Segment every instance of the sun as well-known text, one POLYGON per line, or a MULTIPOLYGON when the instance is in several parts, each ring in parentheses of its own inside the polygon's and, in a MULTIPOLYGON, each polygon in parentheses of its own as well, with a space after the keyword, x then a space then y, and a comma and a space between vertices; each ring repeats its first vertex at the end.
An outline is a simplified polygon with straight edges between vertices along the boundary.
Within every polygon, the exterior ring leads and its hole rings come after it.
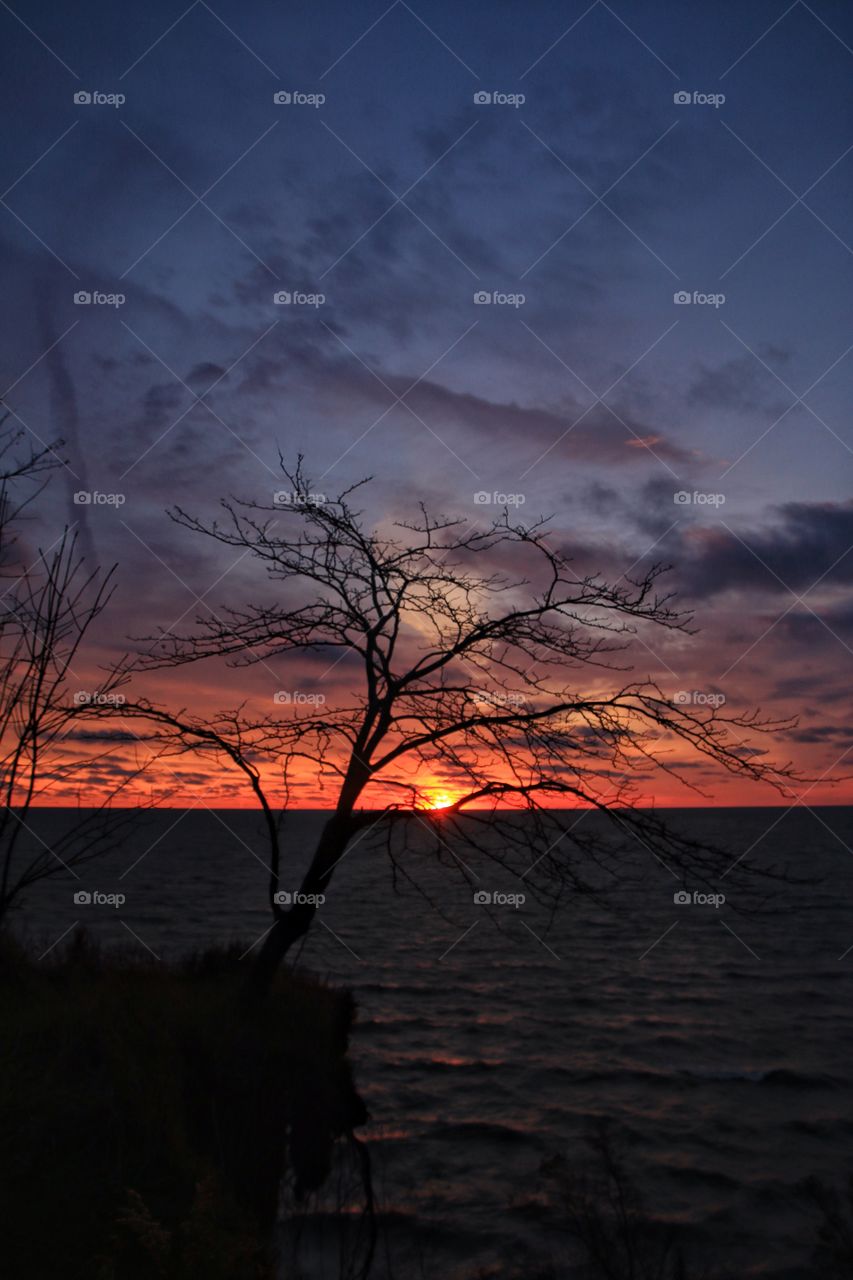
POLYGON ((425 797, 426 807, 432 811, 438 811, 452 807, 455 802, 455 798, 445 791, 435 791, 430 793, 425 797))

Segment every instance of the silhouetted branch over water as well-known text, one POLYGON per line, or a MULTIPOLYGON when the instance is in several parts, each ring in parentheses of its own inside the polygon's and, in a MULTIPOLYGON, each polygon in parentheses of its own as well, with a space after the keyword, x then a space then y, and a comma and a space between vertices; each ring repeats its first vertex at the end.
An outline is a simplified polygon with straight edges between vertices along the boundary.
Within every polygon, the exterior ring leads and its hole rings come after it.
POLYGON ((291 718, 252 714, 245 706, 207 718, 138 701, 122 712, 149 720, 167 751, 214 750, 243 773, 266 817, 270 843, 269 899, 274 923, 259 951, 255 973, 261 988, 308 928, 341 860, 357 838, 424 824, 503 863, 522 850, 535 865, 527 885, 556 908, 566 891, 597 892, 589 868, 617 869, 621 849, 644 845, 682 877, 708 887, 727 865, 725 852, 678 833, 642 803, 642 788, 662 772, 694 787, 672 752, 685 751, 737 777, 768 784, 784 794, 794 772, 749 748, 748 735, 777 732, 789 722, 673 701, 652 680, 633 678, 631 645, 644 628, 689 633, 692 621, 659 586, 664 565, 610 584, 599 575, 579 574, 553 544, 547 520, 516 524, 506 511, 483 528, 451 517, 432 517, 424 508, 389 532, 369 529, 355 503, 364 481, 329 499, 315 492, 300 459, 292 471, 282 464, 287 503, 223 500, 223 517, 208 523, 177 509, 177 525, 252 556, 267 579, 263 602, 216 611, 185 636, 160 634, 136 665, 138 672, 223 658, 238 667, 270 662, 295 653, 349 657, 350 687, 340 700, 291 718), (299 769, 336 780, 332 809, 293 903, 286 911, 279 900, 283 852, 268 790, 270 773, 285 790, 299 769), (554 807, 594 809, 608 819, 609 833, 572 831, 554 807), (452 781, 453 792, 437 813, 426 781, 437 771, 452 781))

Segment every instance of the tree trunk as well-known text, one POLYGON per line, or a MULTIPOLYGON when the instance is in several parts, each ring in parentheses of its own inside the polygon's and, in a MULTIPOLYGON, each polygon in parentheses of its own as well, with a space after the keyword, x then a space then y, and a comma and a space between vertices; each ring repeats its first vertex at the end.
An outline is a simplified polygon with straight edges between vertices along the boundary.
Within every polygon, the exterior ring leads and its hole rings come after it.
MULTIPOLYGON (((278 914, 273 926, 267 934, 254 962, 250 977, 250 986, 257 993, 264 994, 269 990, 279 966, 294 943, 304 936, 310 927, 317 909, 313 902, 298 901, 287 910, 278 914)), ((335 814, 326 823, 309 867, 299 888, 299 894, 311 898, 324 893, 331 879, 334 869, 344 852, 351 835, 351 824, 348 816, 335 814)))

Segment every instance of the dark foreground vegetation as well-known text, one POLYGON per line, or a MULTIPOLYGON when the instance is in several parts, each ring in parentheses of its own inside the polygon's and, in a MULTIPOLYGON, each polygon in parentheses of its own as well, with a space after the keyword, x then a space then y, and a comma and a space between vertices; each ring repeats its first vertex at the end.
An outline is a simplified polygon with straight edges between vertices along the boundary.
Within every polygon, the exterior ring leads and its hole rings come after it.
MULTIPOLYGON (((173 966, 97 948, 83 931, 61 955, 38 962, 8 938, 0 940, 0 1131, 2 1135, 0 1275, 17 1280, 282 1280, 275 1230, 283 1186, 297 1204, 326 1183, 341 1139, 361 1147, 353 1132, 367 1119, 346 1058, 355 1010, 350 996, 285 969, 262 1000, 246 985, 246 968, 235 951, 213 951, 173 966)), ((680 1233, 647 1209, 625 1156, 608 1125, 590 1131, 588 1152, 546 1162, 541 1173, 566 1239, 566 1259, 523 1273, 528 1280, 732 1280, 723 1241, 715 1261, 691 1259, 680 1233)), ((809 1179, 792 1209, 803 1216, 803 1240, 817 1273, 828 1280, 853 1280, 853 1179, 844 1199, 835 1190, 809 1179)), ((341 1275, 368 1276, 372 1251, 363 1246, 342 1262, 341 1275)), ((369 1171, 361 1190, 370 1202, 369 1171)))
POLYGON ((328 1172, 334 1142, 366 1119, 345 1058, 354 1011, 348 996, 284 972, 263 1002, 247 997, 237 954, 211 953, 177 968, 99 952, 82 933, 61 957, 38 965, 7 940, 0 951, 0 1023, 4 1030, 0 1062, 0 1130, 3 1136, 0 1195, 3 1208, 2 1273, 11 1280, 160 1280, 263 1280, 274 1275, 271 1236, 283 1178, 298 1195, 319 1186, 328 1172))

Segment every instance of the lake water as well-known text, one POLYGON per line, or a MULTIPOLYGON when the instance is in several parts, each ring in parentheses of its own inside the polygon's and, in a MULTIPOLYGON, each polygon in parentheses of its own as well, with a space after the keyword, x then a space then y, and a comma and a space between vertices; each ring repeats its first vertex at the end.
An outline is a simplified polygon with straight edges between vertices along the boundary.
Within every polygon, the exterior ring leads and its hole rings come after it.
MULTIPOLYGON (((806 1254, 813 1224, 795 1185, 811 1173, 840 1185, 852 1170, 853 1100, 853 809, 680 811, 672 817, 692 832, 713 836, 751 866, 782 859, 819 882, 780 889, 777 915, 752 915, 747 899, 717 905, 673 902, 678 885, 650 853, 639 865, 641 883, 613 889, 612 910, 571 895, 554 921, 535 902, 486 908, 475 903, 469 886, 419 852, 409 858, 432 903, 401 880, 395 893, 384 853, 364 841, 344 858, 297 963, 354 991, 360 1012, 351 1051, 358 1086, 373 1117, 368 1131, 383 1224, 378 1274, 446 1279, 515 1273, 532 1278, 549 1261, 556 1275, 573 1275, 568 1244, 541 1166, 553 1156, 584 1164, 584 1129, 594 1117, 609 1117, 623 1139, 650 1212, 683 1225, 698 1259, 736 1276, 796 1280, 814 1275, 806 1254)), ((45 950, 79 920, 106 941, 148 948, 161 958, 239 938, 248 946, 268 928, 264 850, 259 824, 252 813, 195 811, 148 814, 107 859, 84 870, 79 884, 65 874, 34 891, 16 924, 45 950), (74 902, 79 890, 125 894, 121 908, 74 902)), ((294 887, 323 817, 303 812, 286 820, 287 886, 294 887)), ((513 893, 520 885, 465 852, 478 888, 513 893)), ((305 1277, 338 1275, 335 1266, 308 1245, 302 1259, 305 1277)), ((43 810, 31 824, 48 845, 66 815, 43 810)))

